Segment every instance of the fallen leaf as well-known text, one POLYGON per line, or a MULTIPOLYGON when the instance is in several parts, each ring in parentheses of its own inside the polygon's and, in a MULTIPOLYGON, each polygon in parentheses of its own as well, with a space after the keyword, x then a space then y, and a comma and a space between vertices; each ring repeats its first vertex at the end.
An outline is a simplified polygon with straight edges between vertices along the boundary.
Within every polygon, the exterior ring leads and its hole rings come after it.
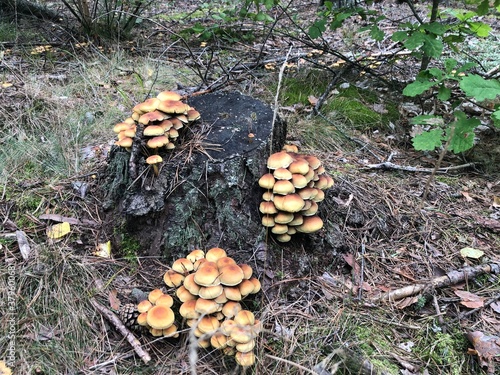
POLYGON ((461 193, 465 198, 467 202, 472 202, 473 200, 472 196, 471 198, 468 192, 462 191, 461 192, 461 193))
POLYGON ((309 97, 308 95, 308 100, 311 105, 315 106, 318 102, 318 98, 317 98, 314 96, 310 95, 309 97))
POLYGON ((490 306, 496 313, 500 314, 500 302, 493 302, 495 303, 491 303, 490 306))
POLYGON ((13 86, 13 84, 9 82, 3 82, 1 86, 3 87, 1 88, 7 88, 13 86))
POLYGON ((475 331, 467 333, 467 337, 474 347, 475 351, 477 352, 479 363, 481 367, 486 367, 488 374, 495 374, 495 367, 494 360, 498 361, 500 358, 500 337, 496 336, 489 336, 479 331, 475 331))
POLYGON ((484 255, 484 252, 480 250, 469 247, 465 247, 460 250, 460 254, 465 258, 467 257, 468 258, 478 259, 484 255))
POLYGON ((56 224, 52 226, 47 229, 47 237, 51 239, 58 239, 70 233, 71 229, 70 225, 67 221, 62 223, 56 224))
POLYGON ((110 289, 108 296, 110 307, 115 310, 117 310, 120 308, 121 302, 118 298, 117 295, 117 290, 115 289, 111 290, 110 289))
POLYGON ((457 296, 461 298, 462 301, 460 303, 465 306, 469 308, 476 308, 484 306, 484 298, 481 297, 467 291, 455 290, 454 292, 457 296))
POLYGON ((399 309, 403 309, 417 302, 419 298, 418 296, 414 296, 410 297, 407 297, 400 300, 395 303, 395 306, 399 309))
POLYGON ((496 196, 495 197, 494 195, 493 200, 492 206, 495 207, 500 207, 500 197, 496 196))
POLYGON ((105 243, 101 243, 96 247, 96 251, 93 252, 93 256, 94 255, 105 258, 110 258, 111 256, 111 242, 109 241, 105 243))

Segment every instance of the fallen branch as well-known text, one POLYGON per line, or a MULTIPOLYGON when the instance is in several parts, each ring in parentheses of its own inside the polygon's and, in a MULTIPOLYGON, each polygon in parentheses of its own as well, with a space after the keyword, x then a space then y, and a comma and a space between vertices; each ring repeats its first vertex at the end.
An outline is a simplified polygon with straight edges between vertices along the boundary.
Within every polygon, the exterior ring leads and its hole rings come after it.
POLYGON ((456 284, 465 280, 474 278, 479 275, 487 273, 500 274, 500 264, 493 263, 491 264, 484 264, 472 267, 468 267, 458 270, 449 271, 446 275, 433 279, 427 283, 410 285, 405 287, 388 292, 373 299, 375 301, 394 301, 415 295, 427 289, 439 288, 456 284))
POLYGON ((383 162, 376 164, 369 164, 365 165, 362 169, 372 169, 395 170, 400 170, 409 172, 413 172, 432 173, 435 171, 438 173, 446 173, 450 171, 455 170, 467 168, 471 167, 475 165, 475 163, 469 163, 461 165, 454 166, 435 169, 436 168, 423 168, 408 166, 402 166, 395 164, 391 162, 383 162))
POLYGON ((108 320, 126 339, 130 344, 139 357, 147 364, 151 359, 151 358, 148 352, 142 348, 141 344, 133 334, 127 329, 116 315, 110 310, 98 302, 93 298, 91 298, 90 301, 95 308, 108 319, 108 320))

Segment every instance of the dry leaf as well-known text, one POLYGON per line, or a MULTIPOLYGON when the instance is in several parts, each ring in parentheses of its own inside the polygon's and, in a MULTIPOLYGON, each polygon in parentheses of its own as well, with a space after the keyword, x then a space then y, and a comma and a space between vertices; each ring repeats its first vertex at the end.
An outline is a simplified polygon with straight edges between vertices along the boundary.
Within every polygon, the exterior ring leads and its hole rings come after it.
POLYGON ((96 251, 93 252, 93 256, 94 255, 105 258, 110 258, 111 256, 111 242, 109 241, 105 243, 101 243, 96 247, 96 251))
POLYGON ((117 290, 115 289, 111 290, 110 289, 108 296, 110 307, 115 310, 117 310, 120 308, 121 302, 118 298, 117 295, 117 290))
POLYGON ((469 247, 465 247, 460 250, 460 254, 465 258, 467 257, 468 258, 478 259, 484 255, 484 252, 480 250, 469 247))
POLYGON ((495 303, 491 303, 490 306, 496 313, 500 314, 500 302, 493 302, 495 303))
POLYGON ((53 225, 47 229, 47 237, 51 239, 58 239, 66 235, 71 231, 70 225, 67 221, 62 223, 53 225))
POLYGON ((482 307, 484 304, 484 298, 481 297, 467 291, 455 290, 454 293, 459 297, 462 299, 461 304, 469 308, 475 308, 482 307))
POLYGON ((413 296, 411 297, 407 297, 400 300, 395 303, 395 306, 399 309, 403 309, 417 302, 419 298, 418 296, 413 296))
POLYGON ((9 82, 4 82, 1 84, 2 88, 7 88, 13 86, 13 84, 9 82))
POLYGON ((493 199, 492 206, 495 207, 500 207, 500 197, 496 196, 494 196, 493 199))
POLYGON ((311 105, 315 106, 318 102, 318 98, 317 98, 314 96, 310 95, 309 97, 308 95, 308 100, 311 105))
POLYGON ((495 374, 495 367, 494 360, 498 361, 500 358, 500 337, 496 336, 488 336, 483 333, 479 331, 475 331, 467 334, 467 337, 472 344, 473 344, 474 348, 477 353, 480 365, 487 368, 488 374, 495 374))

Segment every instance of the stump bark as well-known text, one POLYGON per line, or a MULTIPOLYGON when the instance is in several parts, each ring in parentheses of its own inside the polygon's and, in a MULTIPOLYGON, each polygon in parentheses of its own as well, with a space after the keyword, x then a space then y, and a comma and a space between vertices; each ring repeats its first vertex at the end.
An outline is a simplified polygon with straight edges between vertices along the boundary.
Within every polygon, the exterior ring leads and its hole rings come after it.
POLYGON ((111 154, 107 172, 107 199, 105 205, 112 217, 123 217, 126 231, 138 240, 144 253, 148 255, 172 257, 183 255, 189 250, 197 248, 223 247, 238 258, 249 259, 255 246, 265 235, 258 209, 262 193, 258 183, 259 177, 267 171, 266 162, 269 155, 281 149, 284 143, 286 134, 286 124, 278 119, 273 123, 273 109, 260 101, 236 92, 226 93, 212 93, 190 98, 187 102, 201 113, 201 119, 191 125, 181 138, 178 147, 171 152, 165 152, 164 162, 157 177, 141 158, 139 161, 139 179, 130 182, 128 175, 128 152, 116 148, 111 154), (254 138, 249 138, 250 133, 254 134, 254 138))

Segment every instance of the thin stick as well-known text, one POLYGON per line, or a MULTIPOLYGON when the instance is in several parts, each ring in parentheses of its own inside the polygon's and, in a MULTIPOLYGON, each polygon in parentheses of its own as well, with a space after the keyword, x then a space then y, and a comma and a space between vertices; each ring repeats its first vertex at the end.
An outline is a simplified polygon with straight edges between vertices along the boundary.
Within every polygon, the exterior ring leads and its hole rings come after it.
POLYGON ((315 371, 309 369, 297 363, 278 357, 269 354, 265 354, 268 358, 289 364, 294 366, 301 370, 313 375, 317 375, 319 374, 315 371))
POLYGON ((289 50, 281 67, 280 70, 278 78, 278 85, 276 91, 275 99, 274 104, 274 109, 271 129, 270 148, 270 154, 272 154, 273 150, 273 142, 274 128, 277 116, 279 103, 278 105, 281 84, 285 68, 290 54, 292 50, 293 46, 290 46, 289 50))
POLYGON ((457 170, 471 167, 475 165, 475 163, 470 163, 454 166, 441 168, 435 169, 437 168, 423 168, 408 166, 401 166, 388 161, 376 164, 368 164, 363 167, 363 169, 375 169, 396 170, 400 170, 408 172, 425 173, 434 173, 435 171, 438 173, 446 173, 453 170, 457 170))
POLYGON ((146 350, 142 348, 141 344, 133 334, 127 329, 116 315, 110 310, 98 302, 94 298, 90 298, 90 301, 94 307, 110 321, 113 325, 126 339, 140 358, 147 364, 151 359, 150 355, 146 350))
POLYGON ((496 274, 500 273, 500 264, 494 263, 489 264, 484 264, 472 267, 468 267, 458 270, 454 270, 449 272, 443 276, 435 278, 424 284, 414 284, 385 293, 380 296, 373 299, 375 301, 396 301, 419 293, 430 288, 438 288, 456 284, 467 279, 471 279, 481 274, 490 273, 496 274))

